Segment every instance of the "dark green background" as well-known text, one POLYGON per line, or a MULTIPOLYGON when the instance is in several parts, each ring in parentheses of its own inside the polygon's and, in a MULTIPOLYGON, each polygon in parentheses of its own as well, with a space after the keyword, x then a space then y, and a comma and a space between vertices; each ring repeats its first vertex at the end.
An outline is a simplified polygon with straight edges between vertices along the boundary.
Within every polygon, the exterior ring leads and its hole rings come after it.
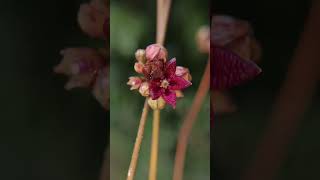
MULTIPOLYGON (((287 72, 288 65, 291 61, 301 33, 310 5, 310 1, 289 0, 277 1, 260 1, 246 0, 242 1, 226 0, 214 0, 212 4, 212 11, 216 14, 227 14, 247 20, 253 25, 256 37, 261 43, 263 50, 262 61, 260 65, 263 72, 257 79, 243 86, 232 89, 232 94, 239 108, 237 113, 217 117, 213 131, 214 141, 211 147, 213 151, 213 177, 218 180, 237 180, 250 161, 253 157, 256 146, 260 141, 266 127, 269 122, 271 109, 287 72)), ((319 156, 320 145, 318 140, 320 136, 319 92, 318 90, 312 104, 305 114, 295 137, 289 147, 287 155, 279 174, 276 179, 279 180, 299 180, 304 179, 313 180, 320 179, 319 168, 320 154, 319 156)))
POLYGON ((2 0, 0 8, 0 58, 1 62, 0 71, 1 88, 0 93, 1 100, 0 111, 0 179, 7 180, 16 180, 20 179, 33 180, 90 180, 98 178, 103 153, 107 140, 107 114, 94 99, 89 91, 83 90, 76 90, 69 92, 63 89, 66 78, 53 73, 52 69, 61 59, 59 53, 60 49, 67 47, 86 46, 97 46, 102 43, 90 39, 82 33, 77 23, 77 13, 81 1, 73 0, 66 0, 44 1, 36 0, 32 1, 2 0))

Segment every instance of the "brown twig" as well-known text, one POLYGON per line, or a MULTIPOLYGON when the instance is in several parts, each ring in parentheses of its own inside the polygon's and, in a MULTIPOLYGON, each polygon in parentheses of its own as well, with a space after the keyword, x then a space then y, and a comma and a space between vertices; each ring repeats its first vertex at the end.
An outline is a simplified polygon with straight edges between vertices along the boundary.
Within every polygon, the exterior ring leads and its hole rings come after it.
POLYGON ((270 180, 276 178, 278 171, 281 167, 283 161, 286 157, 286 152, 288 147, 296 133, 298 127, 304 113, 310 103, 315 92, 318 79, 318 73, 320 54, 319 48, 320 46, 320 1, 315 1, 309 15, 309 18, 305 26, 305 30, 303 33, 292 63, 289 68, 288 74, 272 113, 270 124, 257 149, 255 157, 242 178, 245 180, 270 180))
POLYGON ((177 145, 175 161, 174 168, 173 176, 173 180, 183 180, 184 163, 188 141, 189 136, 190 136, 193 125, 195 122, 198 114, 200 110, 205 97, 208 93, 210 85, 210 61, 209 59, 204 73, 198 89, 191 107, 189 111, 185 117, 178 137, 178 141, 177 145))
POLYGON ((138 130, 136 139, 132 156, 128 172, 127 176, 127 180, 133 180, 135 175, 137 163, 138 161, 139 153, 143 137, 144 129, 147 118, 147 115, 149 110, 149 106, 147 100, 145 100, 145 101, 141 117, 138 130))

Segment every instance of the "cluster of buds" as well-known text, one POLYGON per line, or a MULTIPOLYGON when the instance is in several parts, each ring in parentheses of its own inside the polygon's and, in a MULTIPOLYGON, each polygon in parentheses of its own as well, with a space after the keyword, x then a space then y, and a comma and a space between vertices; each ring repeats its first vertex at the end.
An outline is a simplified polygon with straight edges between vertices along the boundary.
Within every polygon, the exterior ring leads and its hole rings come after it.
POLYGON ((136 51, 135 56, 137 61, 134 66, 135 71, 142 76, 135 76, 129 77, 127 84, 131 86, 130 90, 138 90, 141 95, 148 98, 148 102, 151 108, 156 109, 161 109, 165 107, 165 104, 170 104, 174 109, 176 106, 176 99, 184 96, 181 90, 186 88, 191 85, 191 76, 188 68, 180 66, 176 66, 176 59, 174 58, 168 61, 168 53, 166 49, 162 46, 158 44, 153 44, 144 49, 140 49, 136 51))
MULTIPOLYGON (((109 56, 107 47, 98 49, 82 47, 76 48, 67 48, 60 51, 60 53, 63 57, 60 63, 54 67, 54 72, 68 76, 69 80, 64 87, 68 90, 75 88, 90 88, 94 96, 106 110, 109 106, 109 91, 108 68, 107 57, 109 56)), ((78 21, 81 28, 88 36, 105 40, 109 35, 109 21, 107 3, 103 0, 91 0, 91 2, 83 4, 80 7, 78 15, 78 21)))

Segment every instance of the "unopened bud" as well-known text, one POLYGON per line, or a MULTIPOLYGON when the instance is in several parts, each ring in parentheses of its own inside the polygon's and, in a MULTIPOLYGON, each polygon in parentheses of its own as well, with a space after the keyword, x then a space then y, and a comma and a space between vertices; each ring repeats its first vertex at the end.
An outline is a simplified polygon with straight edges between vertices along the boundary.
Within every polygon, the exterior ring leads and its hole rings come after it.
POLYGON ((141 95, 146 97, 150 95, 149 88, 149 83, 145 82, 143 82, 140 86, 139 91, 141 95))
POLYGON ((136 62, 134 66, 134 68, 136 72, 141 74, 142 73, 143 73, 144 64, 143 64, 140 62, 136 62))
POLYGON ((145 63, 146 61, 146 53, 144 49, 138 49, 135 53, 135 57, 137 61, 141 63, 145 63))
POLYGON ((138 77, 129 77, 129 82, 128 80, 127 85, 130 85, 131 86, 130 90, 132 90, 139 89, 139 88, 142 83, 142 79, 138 77))
POLYGON ((147 61, 158 60, 162 59, 162 60, 166 61, 167 59, 168 54, 166 49, 162 46, 158 44, 151 44, 153 45, 149 45, 146 49, 145 51, 146 53, 146 57, 147 61))
POLYGON ((148 98, 148 103, 150 107, 154 110, 160 110, 164 108, 166 104, 165 100, 161 97, 157 98, 159 99, 153 100, 151 99, 153 98, 148 98))

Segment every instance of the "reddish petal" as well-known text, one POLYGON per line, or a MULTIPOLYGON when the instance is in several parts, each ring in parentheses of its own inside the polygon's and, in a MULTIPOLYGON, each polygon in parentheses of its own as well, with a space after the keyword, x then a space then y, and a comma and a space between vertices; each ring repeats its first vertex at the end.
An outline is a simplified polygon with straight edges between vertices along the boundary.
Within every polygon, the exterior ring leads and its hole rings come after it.
POLYGON ((166 77, 170 77, 169 78, 173 76, 175 76, 176 68, 176 59, 175 58, 171 59, 168 63, 167 61, 165 72, 166 70, 166 77))
POLYGON ((162 96, 165 101, 174 108, 176 107, 176 95, 175 91, 167 90, 163 93, 163 94, 162 96))
POLYGON ((211 47, 211 57, 212 61, 211 65, 211 87, 214 89, 223 89, 230 88, 243 83, 244 82, 252 79, 260 73, 261 73, 261 69, 257 65, 251 61, 245 60, 240 57, 234 53, 228 50, 221 48, 215 47, 211 47))
POLYGON ((162 95, 164 90, 163 89, 162 87, 161 89, 159 82, 155 81, 151 81, 150 84, 150 95, 153 100, 157 99, 162 95))
POLYGON ((191 85, 193 84, 189 81, 188 81, 181 77, 175 76, 173 77, 169 80, 169 89, 172 90, 179 90, 184 89, 190 86, 191 85))

